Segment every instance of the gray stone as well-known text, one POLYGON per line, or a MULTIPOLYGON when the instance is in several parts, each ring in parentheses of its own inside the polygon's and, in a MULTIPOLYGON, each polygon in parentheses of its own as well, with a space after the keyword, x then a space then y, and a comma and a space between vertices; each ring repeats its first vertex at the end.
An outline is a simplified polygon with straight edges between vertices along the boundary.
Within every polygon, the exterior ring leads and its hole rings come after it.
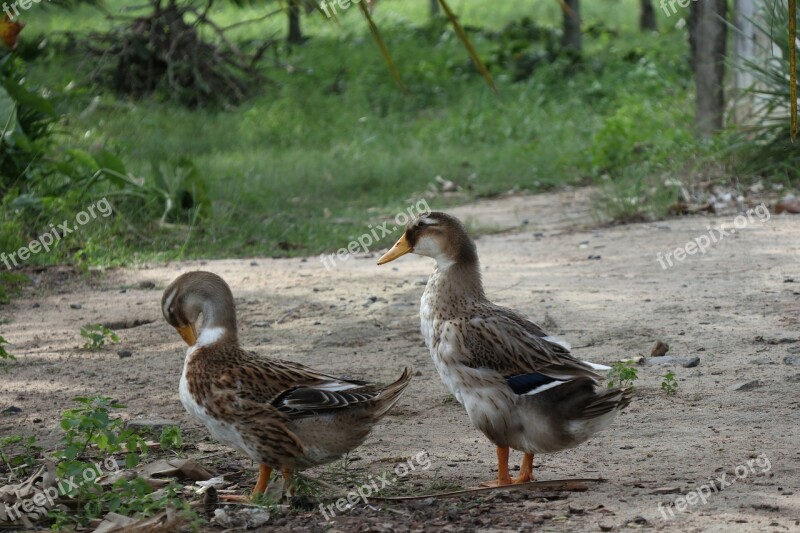
POLYGON ((792 366, 800 366, 800 355, 793 355, 791 356, 786 356, 784 359, 784 364, 792 366))
POLYGON ((698 366, 700 361, 700 357, 684 358, 669 356, 662 356, 660 357, 653 357, 644 361, 645 366, 672 366, 679 365, 688 368, 692 368, 698 366))
POLYGON ((730 387, 730 390, 735 391, 749 391, 764 386, 759 380, 753 380, 747 382, 737 383, 730 387))
POLYGON ((699 357, 692 357, 694 358, 689 358, 683 362, 680 365, 686 368, 693 368, 699 365, 700 359, 699 357))
POLYGON ((659 487, 650 492, 650 494, 655 495, 660 495, 678 493, 682 492, 680 487, 659 487))
POLYGON ((161 418, 157 418, 155 419, 143 419, 129 420, 126 424, 127 427, 146 427, 159 428, 175 426, 179 427, 181 425, 179 423, 172 420, 161 418))

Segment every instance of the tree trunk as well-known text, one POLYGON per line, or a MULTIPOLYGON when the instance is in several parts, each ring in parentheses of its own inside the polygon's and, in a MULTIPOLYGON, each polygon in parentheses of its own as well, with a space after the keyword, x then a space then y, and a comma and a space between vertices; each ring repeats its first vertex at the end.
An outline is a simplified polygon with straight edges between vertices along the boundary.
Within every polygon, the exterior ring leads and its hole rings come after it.
POLYGON ((300 4, 300 0, 290 0, 289 5, 289 11, 288 15, 289 23, 287 42, 291 44, 303 44, 304 40, 301 29, 300 19, 301 13, 300 4))
POLYGON ((640 31, 657 31, 657 24, 654 7, 653 8, 652 0, 640 0, 641 7, 640 20, 640 31))
MULTIPOLYGON (((762 34, 757 30, 753 20, 757 23, 762 20, 755 0, 734 0, 734 22, 736 29, 733 33, 733 48, 734 60, 741 65, 745 59, 756 63, 768 60, 766 53, 770 46, 769 42, 763 42, 762 34)), ((750 115, 755 103, 753 94, 748 95, 744 93, 754 84, 755 79, 751 72, 743 70, 741 67, 734 69, 734 87, 737 104, 734 114, 734 119, 737 124, 743 124, 750 115)))
POLYGON ((727 33, 726 17, 727 13, 727 0, 703 0, 691 3, 691 16, 694 20, 690 27, 690 39, 693 43, 694 58, 692 62, 695 76, 696 94, 696 107, 695 124, 698 135, 708 138, 723 127, 725 102, 724 97, 724 62, 727 33))
POLYGON ((429 0, 429 13, 431 18, 436 18, 440 13, 440 8, 439 1, 437 0, 429 0))
POLYGON ((565 4, 570 9, 563 9, 563 24, 562 47, 581 52, 582 40, 580 24, 580 11, 579 0, 565 0, 565 4))

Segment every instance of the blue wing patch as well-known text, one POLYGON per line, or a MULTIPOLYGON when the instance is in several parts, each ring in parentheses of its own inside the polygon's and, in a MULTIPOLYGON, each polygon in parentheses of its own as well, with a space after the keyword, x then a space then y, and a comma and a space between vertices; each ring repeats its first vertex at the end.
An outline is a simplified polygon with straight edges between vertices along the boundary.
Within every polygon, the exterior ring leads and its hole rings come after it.
POLYGON ((519 395, 523 395, 544 385, 546 385, 560 380, 538 373, 532 373, 530 374, 523 374, 506 378, 506 382, 513 392, 519 395))

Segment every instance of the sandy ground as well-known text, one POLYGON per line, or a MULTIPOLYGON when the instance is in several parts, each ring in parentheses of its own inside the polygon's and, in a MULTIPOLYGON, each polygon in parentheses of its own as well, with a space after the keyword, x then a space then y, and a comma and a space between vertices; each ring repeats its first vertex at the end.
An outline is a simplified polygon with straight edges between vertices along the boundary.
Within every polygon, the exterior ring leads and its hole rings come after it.
MULTIPOLYGON (((702 217, 602 228, 592 222, 589 192, 575 191, 486 201, 450 211, 476 227, 496 231, 477 240, 488 295, 496 302, 519 309, 572 343, 576 356, 601 364, 645 354, 658 339, 668 343, 673 357, 700 357, 696 368, 641 366, 635 402, 602 434, 574 450, 536 458, 536 478, 605 477, 586 492, 484 494, 471 497, 358 507, 327 523, 319 512, 300 512, 273 521, 273 527, 289 530, 498 530, 611 531, 643 528, 670 531, 800 531, 800 216, 779 215, 749 224, 707 250, 663 270, 655 257, 708 232, 707 225, 733 224, 734 216, 702 217), (670 397, 659 389, 663 374, 670 368, 678 376, 678 394, 670 397), (724 487, 699 501, 689 494, 725 474, 724 487), (678 499, 689 495, 691 506, 678 499)), ((412 255, 382 267, 375 266, 376 254, 350 258, 328 271, 317 258, 201 261, 111 271, 87 278, 56 269, 36 277, 39 285, 0 311, 0 331, 19 360, 1 376, 0 410, 15 405, 22 413, 0 416, 0 435, 32 434, 53 445, 59 434, 57 419, 73 397, 95 393, 110 396, 127 405, 126 418, 171 418, 195 441, 194 457, 222 450, 181 407, 177 389, 185 347, 160 314, 161 291, 177 274, 199 268, 223 275, 236 294, 243 346, 267 355, 292 359, 328 372, 390 382, 408 365, 417 374, 402 401, 355 454, 351 473, 356 480, 393 470, 393 459, 430 453, 430 469, 418 468, 389 488, 392 493, 418 495, 439 491, 446 486, 469 487, 496 476, 495 448, 476 430, 439 381, 419 331, 418 304, 433 261, 412 255), (80 327, 89 322, 115 323, 121 344, 92 354, 81 349, 80 327), (131 350, 131 358, 120 359, 119 349, 131 350)), ((221 473, 251 464, 234 452, 212 466, 221 473)), ((381 243, 384 250, 399 236, 399 231, 381 243)), ((252 468, 242 490, 254 481, 252 468)), ((322 476, 323 468, 307 472, 322 476)))

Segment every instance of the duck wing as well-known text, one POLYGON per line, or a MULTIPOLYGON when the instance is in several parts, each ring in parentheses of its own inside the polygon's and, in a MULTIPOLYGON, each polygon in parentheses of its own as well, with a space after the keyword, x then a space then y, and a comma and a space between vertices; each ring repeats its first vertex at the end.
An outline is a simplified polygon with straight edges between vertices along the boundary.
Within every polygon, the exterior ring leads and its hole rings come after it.
POLYGON ((542 328, 514 310, 498 306, 490 305, 472 314, 465 324, 464 346, 468 352, 468 365, 474 368, 489 368, 508 378, 530 374, 539 374, 558 380, 569 380, 583 377, 596 380, 601 377, 593 366, 572 356, 567 344, 559 339, 546 335, 542 328))

